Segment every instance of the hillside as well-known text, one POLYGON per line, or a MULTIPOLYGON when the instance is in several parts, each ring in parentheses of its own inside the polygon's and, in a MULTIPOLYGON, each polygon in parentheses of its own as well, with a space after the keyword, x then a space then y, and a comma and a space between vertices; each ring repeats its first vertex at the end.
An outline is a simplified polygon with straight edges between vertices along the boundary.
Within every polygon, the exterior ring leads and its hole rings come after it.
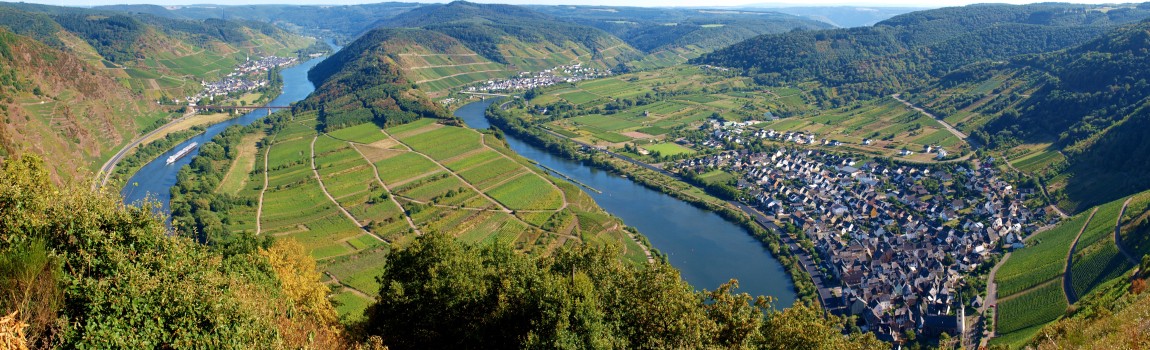
POLYGON ((142 132, 156 127, 174 115, 179 106, 161 106, 155 102, 177 100, 201 91, 201 82, 219 79, 249 57, 268 55, 291 56, 313 40, 291 34, 263 23, 214 20, 201 21, 175 20, 147 15, 133 15, 76 8, 23 4, 0 4, 0 25, 5 47, 2 60, 6 98, 0 104, 7 111, 0 137, 0 144, 6 153, 33 152, 51 160, 49 167, 57 180, 92 172, 123 145, 142 132))
POLYGON ((47 46, 29 38, 0 29, 0 66, 3 70, 2 88, 6 97, 0 104, 5 116, 0 133, 0 145, 5 154, 36 153, 52 158, 50 169, 58 178, 74 176, 79 169, 90 169, 100 160, 136 134, 139 128, 168 115, 165 111, 146 101, 110 76, 73 55, 47 46))
POLYGON ((826 24, 790 15, 762 10, 749 11, 595 6, 530 6, 529 8, 549 15, 598 28, 618 37, 647 55, 641 60, 630 64, 637 68, 661 67, 680 63, 703 54, 762 34, 787 32, 794 30, 810 30, 831 28, 826 24))
POLYGON ((375 45, 384 49, 399 66, 409 80, 434 97, 443 96, 452 89, 477 82, 510 77, 521 72, 539 72, 565 65, 579 64, 596 69, 613 69, 640 57, 640 52, 613 36, 598 29, 570 22, 518 6, 477 4, 458 1, 447 4, 423 6, 391 18, 379 21, 375 26, 404 30, 396 31, 376 30, 376 34, 364 35, 375 40, 375 45))
POLYGON ((985 60, 999 60, 1022 54, 1048 52, 1080 45, 1099 36, 1115 26, 1140 20, 1150 15, 1150 11, 1143 6, 1125 5, 1118 8, 1090 5, 1052 4, 1028 5, 976 5, 915 12, 894 17, 870 27, 800 32, 760 36, 701 57, 691 62, 742 69, 757 77, 760 81, 775 84, 815 81, 830 89, 823 92, 831 103, 884 96, 922 85, 965 65, 985 60))
POLYGON ((870 26, 895 16, 915 11, 927 10, 927 8, 897 7, 866 7, 852 6, 786 7, 773 7, 769 5, 759 5, 751 4, 744 7, 755 10, 762 10, 779 12, 821 21, 842 28, 870 26))
POLYGON ((941 78, 937 84, 914 91, 911 95, 924 106, 994 148, 1003 150, 1012 166, 1041 180, 1063 208, 1076 211, 1150 188, 1146 174, 1150 160, 1150 145, 1145 141, 1144 132, 1149 122, 1144 109, 1150 101, 1150 87, 1145 82, 1150 75, 1150 68, 1142 57, 1150 46, 1150 22, 1145 21, 1116 29, 1085 44, 1059 52, 1019 57, 1005 62, 977 65, 959 70, 941 78))
POLYGON ((99 6, 94 8, 101 10, 142 13, 177 19, 205 20, 210 19, 247 20, 268 23, 290 31, 311 36, 335 38, 341 41, 354 39, 358 35, 371 28, 372 24, 381 19, 388 18, 423 5, 417 3, 384 2, 380 3, 333 6, 309 5, 193 5, 171 6, 143 5, 119 5, 99 6))

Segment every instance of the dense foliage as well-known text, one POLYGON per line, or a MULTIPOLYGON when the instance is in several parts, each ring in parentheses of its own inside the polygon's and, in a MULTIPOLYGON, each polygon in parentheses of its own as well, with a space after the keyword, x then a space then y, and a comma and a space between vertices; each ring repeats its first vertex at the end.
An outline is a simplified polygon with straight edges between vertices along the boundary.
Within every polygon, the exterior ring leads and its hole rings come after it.
POLYGON ((1022 54, 1048 52, 1081 44, 1096 37, 1112 26, 1139 20, 1150 16, 1150 11, 1137 8, 1124 8, 1111 11, 1100 11, 1088 5, 1052 4, 1018 5, 977 5, 915 12, 898 16, 869 27, 765 35, 739 43, 699 58, 695 62, 742 69, 757 77, 761 82, 775 84, 793 82, 816 81, 836 91, 823 94, 834 103, 861 98, 865 99, 900 92, 910 87, 918 86, 955 69, 978 61, 1003 59, 1022 54))
POLYGON ((910 91, 943 118, 966 110, 986 117, 982 120, 972 120, 971 136, 994 149, 1007 150, 1026 143, 1053 143, 1051 149, 1065 156, 1065 160, 1034 170, 1032 175, 1045 182, 1063 178, 1065 191, 1055 193, 1055 198, 1074 211, 1109 201, 1146 189, 1150 179, 1145 175, 1150 168, 1150 146, 1145 142, 1144 131, 1150 124, 1145 112, 1150 94, 1150 64, 1144 59, 1150 47, 1150 22, 1145 21, 1118 28, 1082 45, 1061 51, 1016 57, 1008 61, 970 65, 942 77, 937 83, 910 91), (971 92, 978 86, 999 86, 993 89, 971 92))
POLYGON ((561 249, 550 257, 538 258, 517 253, 508 245, 467 246, 444 234, 421 235, 410 247, 392 254, 380 279, 382 284, 378 303, 369 308, 366 333, 380 336, 394 349, 433 348, 486 349, 490 348, 601 349, 731 348, 744 349, 881 349, 889 347, 868 334, 842 335, 842 320, 824 318, 820 310, 801 304, 782 312, 771 309, 768 300, 734 293, 737 283, 732 281, 713 291, 698 292, 679 278, 677 271, 663 262, 641 267, 621 262, 611 248, 598 248, 586 245, 561 249))
POLYGON ((60 7, 44 5, 7 3, 0 5, 0 25, 20 34, 27 35, 59 49, 66 49, 65 45, 56 34, 61 29, 69 31, 84 40, 106 59, 112 62, 122 63, 145 58, 142 47, 149 38, 149 30, 153 28, 167 35, 184 39, 197 45, 206 45, 214 41, 232 44, 243 44, 252 39, 249 31, 261 33, 281 41, 288 33, 264 22, 212 19, 199 20, 177 19, 138 13, 133 14, 69 7, 60 7))
POLYGON ((353 38, 371 28, 373 23, 383 18, 388 18, 422 5, 417 3, 384 2, 380 3, 336 6, 312 5, 194 5, 169 8, 157 5, 112 5, 95 7, 100 10, 142 13, 171 18, 199 20, 214 19, 245 20, 272 23, 277 26, 311 36, 333 37, 339 39, 353 38))
POLYGON ((74 187, 58 188, 51 183, 40 159, 27 156, 5 160, 0 178, 0 313, 18 312, 18 318, 30 324, 30 340, 34 346, 74 348, 265 348, 311 346, 329 347, 341 344, 339 332, 331 326, 334 319, 330 304, 313 302, 315 287, 324 289, 312 267, 309 275, 307 257, 288 245, 253 244, 249 250, 222 254, 185 239, 170 236, 164 222, 152 212, 153 207, 125 207, 115 195, 74 187))
POLYGON ((398 36, 406 36, 415 31, 390 29, 378 29, 370 32, 319 64, 309 72, 309 79, 319 86, 313 94, 296 105, 293 111, 318 110, 323 129, 328 131, 373 121, 380 125, 393 125, 406 123, 421 118, 452 119, 446 111, 414 90, 413 85, 407 82, 395 61, 382 45, 385 41, 398 36))
POLYGON ((505 64, 509 62, 496 45, 509 38, 528 43, 548 42, 562 45, 568 42, 577 44, 596 54, 617 44, 621 44, 618 39, 603 31, 557 18, 519 6, 491 4, 479 4, 462 1, 456 1, 448 4, 421 6, 401 15, 378 22, 377 26, 396 28, 412 28, 419 27, 443 33, 458 39, 465 46, 492 61, 505 64))
POLYGON ((775 12, 760 11, 709 11, 694 9, 588 6, 531 6, 530 9, 556 17, 596 27, 614 35, 636 48, 648 53, 670 49, 686 49, 691 51, 706 52, 724 47, 758 35, 770 33, 781 33, 793 30, 827 29, 832 26, 820 22, 775 12))

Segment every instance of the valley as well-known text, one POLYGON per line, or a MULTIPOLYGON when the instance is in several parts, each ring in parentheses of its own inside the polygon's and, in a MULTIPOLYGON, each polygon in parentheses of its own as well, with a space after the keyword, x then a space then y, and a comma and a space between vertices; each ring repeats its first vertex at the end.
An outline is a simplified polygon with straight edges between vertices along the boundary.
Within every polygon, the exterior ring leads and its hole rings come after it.
POLYGON ((718 9, 483 4, 459 1, 443 4, 177 6, 123 5, 82 8, 0 3, 0 179, 0 281, 0 311, 30 325, 29 345, 84 347, 267 343, 271 347, 393 348, 1012 348, 1132 344, 1122 319, 1145 305, 1150 182, 1145 181, 1146 64, 1150 11, 1146 4, 984 4, 934 9, 868 8, 718 9), (141 327, 137 308, 156 310, 214 300, 211 308, 165 313, 141 327), (872 23, 843 29, 831 23, 872 23))

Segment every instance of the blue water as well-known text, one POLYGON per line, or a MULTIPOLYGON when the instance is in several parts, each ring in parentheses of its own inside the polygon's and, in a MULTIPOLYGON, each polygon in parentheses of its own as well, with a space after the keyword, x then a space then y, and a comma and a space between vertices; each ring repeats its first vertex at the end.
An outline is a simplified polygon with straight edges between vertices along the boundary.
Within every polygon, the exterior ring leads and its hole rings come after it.
MULTIPOLYGON (((195 156, 199 154, 200 147, 170 165, 165 164, 167 159, 192 142, 196 142, 201 146, 229 127, 235 125, 247 125, 267 115, 267 110, 257 110, 239 117, 208 127, 205 132, 177 145, 143 167, 128 180, 121 192, 125 203, 137 204, 146 198, 157 201, 161 204, 163 213, 169 213, 170 190, 177 180, 178 171, 190 163, 195 156)), ((283 81, 283 91, 279 96, 267 105, 276 106, 285 106, 302 99, 315 90, 315 86, 308 80, 307 72, 326 57, 319 57, 280 71, 283 81)))
MULTIPOLYGON (((759 241, 743 228, 710 211, 704 210, 670 196, 643 186, 628 179, 554 155, 507 134, 506 139, 515 152, 598 190, 603 193, 587 192, 600 206, 646 236, 655 248, 667 255, 671 264, 680 271, 683 278, 696 288, 712 290, 731 279, 738 279, 740 287, 737 291, 774 297, 778 308, 791 306, 796 298, 792 281, 784 268, 759 241)), ((490 124, 483 114, 486 108, 496 100, 490 99, 465 105, 454 113, 473 128, 482 129, 490 128, 490 124)))

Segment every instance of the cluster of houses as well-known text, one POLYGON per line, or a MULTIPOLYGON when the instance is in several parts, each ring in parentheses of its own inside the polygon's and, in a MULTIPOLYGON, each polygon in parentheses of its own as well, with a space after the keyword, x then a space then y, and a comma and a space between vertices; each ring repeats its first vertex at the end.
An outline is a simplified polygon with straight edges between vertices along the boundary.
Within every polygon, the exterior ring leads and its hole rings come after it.
POLYGON ((899 341, 907 331, 923 334, 956 333, 962 331, 960 305, 978 306, 982 300, 957 300, 962 277, 987 262, 991 252, 1004 247, 1020 248, 1021 238, 1033 231, 1044 218, 1045 211, 1026 208, 1022 203, 1033 192, 1019 190, 1000 178, 992 165, 971 161, 972 167, 956 164, 939 169, 855 159, 822 151, 781 148, 772 152, 752 153, 745 150, 730 150, 676 164, 678 170, 689 169, 701 173, 719 168, 740 175, 739 184, 751 197, 747 200, 781 222, 789 222, 812 242, 825 280, 838 281, 833 285, 819 286, 821 295, 829 295, 828 308, 837 313, 857 316, 865 328, 890 341, 899 341))
POLYGON ((202 81, 203 90, 195 95, 187 97, 188 101, 194 102, 206 98, 214 100, 215 97, 235 92, 248 92, 265 86, 270 82, 266 75, 272 68, 294 64, 298 59, 294 57, 287 57, 269 56, 254 60, 248 59, 220 80, 211 82, 202 81))
POLYGON ((570 83, 614 75, 610 69, 601 70, 596 68, 586 67, 579 63, 569 65, 564 65, 538 72, 521 72, 514 77, 508 79, 490 80, 478 86, 468 87, 466 91, 473 92, 495 92, 518 91, 564 83, 570 83))

